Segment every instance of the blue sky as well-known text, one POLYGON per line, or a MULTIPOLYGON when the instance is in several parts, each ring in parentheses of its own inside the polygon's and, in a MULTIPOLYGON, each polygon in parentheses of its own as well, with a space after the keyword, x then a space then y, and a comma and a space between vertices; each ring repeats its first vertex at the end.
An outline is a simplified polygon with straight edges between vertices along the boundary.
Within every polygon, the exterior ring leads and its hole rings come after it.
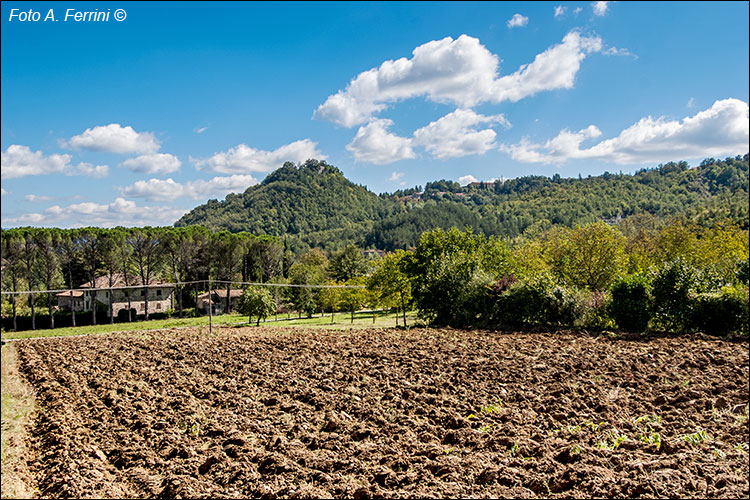
POLYGON ((169 225, 194 206, 255 184, 284 162, 323 157, 353 181, 381 193, 445 178, 463 183, 535 174, 568 177, 634 170, 673 160, 696 164, 704 158, 748 153, 749 34, 747 2, 540 2, 298 3, 2 2, 1 65, 2 226, 169 225), (75 21, 75 12, 108 12, 107 21, 75 21), (115 20, 116 9, 125 11, 125 20, 115 20))

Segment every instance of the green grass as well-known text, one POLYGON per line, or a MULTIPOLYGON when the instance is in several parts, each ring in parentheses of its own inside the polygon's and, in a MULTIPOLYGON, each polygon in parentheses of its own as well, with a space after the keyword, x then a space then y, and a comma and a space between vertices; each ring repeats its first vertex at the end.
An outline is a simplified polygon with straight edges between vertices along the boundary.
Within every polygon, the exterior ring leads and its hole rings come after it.
MULTIPOLYGON (((204 327, 209 325, 209 316, 186 318, 174 318, 124 323, 106 324, 86 326, 15 332, 2 332, 2 340, 49 337, 104 334, 108 333, 138 330, 149 330, 192 327, 204 327)), ((359 312, 354 314, 354 320, 352 324, 350 313, 335 313, 332 324, 330 314, 299 319, 293 316, 288 319, 286 315, 279 315, 278 320, 273 316, 269 317, 265 322, 261 321, 261 326, 316 326, 326 328, 358 328, 369 327, 382 328, 395 326, 395 319, 392 313, 377 313, 373 324, 373 314, 369 312, 359 312)), ((212 322, 214 326, 255 326, 255 318, 249 325, 247 316, 237 314, 213 315, 212 322)), ((407 313, 407 323, 412 326, 416 320, 416 313, 407 313)), ((403 324, 399 316, 399 325, 403 324)))

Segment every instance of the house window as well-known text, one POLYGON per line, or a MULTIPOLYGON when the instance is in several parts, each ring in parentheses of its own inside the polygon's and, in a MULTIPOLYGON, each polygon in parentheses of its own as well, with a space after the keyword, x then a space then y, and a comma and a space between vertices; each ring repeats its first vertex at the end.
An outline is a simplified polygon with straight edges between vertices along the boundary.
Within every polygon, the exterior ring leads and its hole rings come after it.
POLYGON ((143 290, 141 290, 140 293, 141 296, 145 296, 145 291, 143 290))
POLYGON ((161 310, 162 306, 162 304, 161 303, 157 303, 156 305, 156 309, 159 310, 161 310))
POLYGON ((160 288, 159 290, 157 290, 156 294, 158 295, 156 296, 160 296, 162 295, 162 291, 160 288))

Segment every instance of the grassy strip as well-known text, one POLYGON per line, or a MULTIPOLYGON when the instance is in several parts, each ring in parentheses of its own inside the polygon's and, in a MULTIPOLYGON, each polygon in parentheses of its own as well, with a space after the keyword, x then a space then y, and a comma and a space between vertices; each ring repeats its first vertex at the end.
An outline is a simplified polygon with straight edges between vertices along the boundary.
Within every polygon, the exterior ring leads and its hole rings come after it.
MULTIPOLYGON (((120 323, 60 328, 52 330, 43 330, 12 332, 3 332, 2 339, 16 339, 83 335, 100 334, 125 331, 160 329, 180 327, 202 326, 210 324, 207 316, 189 318, 171 318, 155 320, 120 323)), ((213 316, 213 324, 218 325, 236 324, 246 322, 246 317, 233 314, 213 316)))
POLYGON ((31 498, 33 493, 30 488, 30 476, 24 458, 26 454, 26 429, 34 404, 32 392, 24 383, 18 371, 16 346, 10 344, 2 345, 1 362, 1 413, 0 418, 2 430, 0 444, 0 457, 2 480, 0 489, 2 498, 31 498))
MULTIPOLYGON (((6 340, 17 339, 51 337, 102 334, 117 332, 137 330, 149 330, 188 327, 208 326, 210 319, 206 316, 186 318, 173 318, 134 322, 59 328, 52 330, 43 330, 12 332, 3 332, 2 339, 6 340)), ((261 325, 268 326, 276 325, 289 326, 315 326, 340 328, 363 327, 390 327, 396 324, 394 314, 385 312, 376 312, 374 323, 372 312, 356 312, 352 323, 350 313, 335 313, 332 324, 330 314, 323 316, 318 315, 311 318, 296 318, 283 315, 269 317, 265 322, 261 321, 261 325)), ((248 317, 236 314, 213 316, 213 325, 218 326, 248 325, 248 317)), ((412 326, 416 320, 416 313, 407 313, 407 323, 412 326)), ((399 316, 399 325, 403 324, 399 316)), ((255 324, 254 318, 251 324, 255 324)))

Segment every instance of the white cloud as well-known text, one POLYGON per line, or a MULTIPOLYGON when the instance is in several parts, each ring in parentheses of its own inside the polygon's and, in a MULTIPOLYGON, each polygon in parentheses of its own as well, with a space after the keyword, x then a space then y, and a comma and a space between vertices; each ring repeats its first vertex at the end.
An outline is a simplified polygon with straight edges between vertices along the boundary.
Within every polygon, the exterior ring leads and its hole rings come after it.
POLYGON ((63 146, 74 149, 83 149, 94 151, 109 152, 123 154, 145 154, 157 152, 160 146, 153 133, 149 132, 138 133, 130 126, 123 127, 115 123, 104 126, 99 126, 85 130, 82 134, 71 137, 68 141, 61 141, 63 146))
POLYGON ((507 23, 508 28, 519 27, 525 27, 528 23, 528 18, 516 12, 512 17, 507 23))
POLYGON ((478 179, 476 178, 472 175, 465 175, 463 176, 458 178, 458 181, 461 186, 465 186, 473 182, 478 182, 478 179))
POLYGON ((618 56, 629 56, 635 59, 639 59, 637 55, 630 52, 627 48, 623 48, 619 49, 615 47, 609 47, 603 50, 602 49, 602 54, 607 56, 611 55, 618 56))
POLYGON ((89 163, 80 162, 75 168, 77 173, 69 173, 66 175, 82 175, 90 177, 101 178, 106 177, 109 172, 109 167, 106 165, 93 165, 89 163))
POLYGON ((582 11, 582 7, 576 7, 578 8, 574 9, 574 15, 576 15, 576 16, 582 11))
POLYGON ((606 1, 596 1, 591 4, 593 11, 596 16, 603 16, 607 13, 609 6, 610 2, 606 1))
POLYGON ((54 154, 46 157, 41 151, 32 152, 29 147, 21 145, 10 145, 5 152, 1 152, 0 161, 2 178, 7 179, 17 178, 34 175, 39 175, 55 173, 61 173, 70 167, 71 156, 67 154, 54 154))
POLYGON ((54 154, 46 156, 40 151, 32 152, 29 147, 21 145, 11 145, 1 155, 0 163, 2 167, 0 171, 3 179, 10 179, 36 175, 44 175, 58 173, 69 175, 83 175, 97 177, 105 177, 108 173, 108 166, 104 165, 93 166, 87 163, 80 163, 74 166, 70 164, 71 154, 54 154))
POLYGON ((151 178, 147 181, 136 181, 133 185, 120 189, 121 195, 132 198, 144 198, 149 201, 169 201, 184 196, 184 186, 169 178, 165 180, 151 178))
POLYGON ((257 184, 257 180, 250 175, 237 175, 225 177, 215 177, 207 181, 203 180, 192 181, 181 185, 170 178, 165 180, 157 179, 150 179, 146 181, 137 181, 133 185, 118 189, 124 197, 143 198, 149 201, 168 201, 182 197, 188 197, 198 200, 216 197, 223 197, 232 192, 243 192, 250 186, 257 184))
POLYGON ((411 140, 388 132, 388 128, 394 124, 390 119, 378 119, 372 121, 365 126, 360 127, 355 137, 345 148, 354 154, 356 161, 378 164, 386 164, 405 159, 417 157, 411 146, 411 140))
POLYGON ((395 170, 387 180, 390 182, 398 183, 400 185, 405 185, 405 182, 403 181, 402 180, 405 174, 402 172, 397 172, 395 170))
POLYGON ((143 155, 123 161, 120 166, 136 172, 151 174, 165 174, 174 172, 180 169, 181 163, 179 159, 174 155, 161 153, 143 155))
POLYGON ((29 194, 24 196, 24 197, 27 201, 34 202, 44 202, 53 200, 53 197, 47 196, 38 196, 33 194, 29 194))
POLYGON ((126 200, 122 198, 116 198, 112 203, 104 204, 86 202, 74 204, 63 207, 55 205, 46 209, 40 213, 28 213, 2 219, 2 224, 6 226, 32 225, 43 226, 74 227, 85 227, 89 226, 110 227, 121 225, 130 227, 152 225, 150 226, 170 225, 189 210, 171 207, 137 206, 135 202, 126 200))
POLYGON ((197 134, 201 134, 205 131, 206 131, 208 127, 201 127, 199 128, 195 128, 194 131, 197 134))
POLYGON ((554 17, 557 18, 563 16, 567 9, 568 8, 561 5, 558 5, 554 7, 554 17))
POLYGON ((496 134, 492 129, 476 130, 476 126, 483 123, 499 123, 506 127, 510 125, 502 114, 491 116, 485 116, 472 111, 459 109, 445 116, 414 132, 413 144, 422 146, 435 157, 439 159, 455 158, 475 154, 481 154, 496 147, 494 141, 496 134))
POLYGON ((696 104, 695 105, 695 101, 694 97, 692 97, 688 100, 687 107, 693 109, 694 108, 696 104))
POLYGON ((346 147, 358 161, 380 165, 417 157, 414 147, 422 147, 435 158, 444 159, 484 153, 496 147, 495 140, 496 132, 489 128, 477 130, 479 124, 500 124, 507 128, 511 126, 502 114, 487 116, 478 114, 471 110, 458 109, 415 131, 411 138, 399 136, 387 131, 394 123, 388 119, 376 119, 364 126, 360 127, 354 139, 346 147))
POLYGON ((582 36, 578 31, 571 31, 564 38, 562 43, 551 47, 536 56, 532 63, 521 66, 515 73, 498 78, 499 58, 480 43, 478 39, 463 34, 455 40, 450 37, 426 43, 414 49, 412 59, 385 60, 380 66, 359 74, 342 90, 330 96, 315 110, 314 117, 350 128, 367 122, 390 103, 422 96, 433 102, 452 103, 462 108, 469 108, 484 102, 499 103, 508 100, 514 102, 542 91, 572 87, 574 78, 587 54, 601 50, 601 38, 582 36))
POLYGON ((597 37, 586 37, 575 31, 571 31, 564 38, 562 43, 549 48, 542 53, 537 55, 532 63, 522 66, 517 72, 499 79, 494 84, 494 97, 499 101, 509 100, 515 102, 545 90, 572 88, 581 62, 589 53, 601 51, 602 41, 597 37))
POLYGON ((510 146, 503 145, 500 149, 509 153, 516 161, 546 163, 562 163, 571 159, 595 159, 620 164, 634 164, 655 163, 675 160, 730 156, 747 153, 750 137, 750 126, 748 122, 748 104, 738 99, 717 100, 711 108, 680 120, 646 117, 624 130, 616 137, 604 140, 586 149, 580 149, 584 140, 600 137, 601 133, 598 128, 592 125, 578 132, 562 131, 554 138, 542 145, 533 143, 524 138, 519 144, 510 146))
POLYGON ((229 174, 247 174, 253 172, 267 172, 280 167, 287 161, 298 163, 313 158, 321 160, 327 158, 317 148, 317 143, 308 139, 304 139, 280 147, 272 151, 267 151, 251 148, 245 144, 241 144, 224 152, 218 152, 209 158, 203 159, 190 158, 197 169, 229 174))
POLYGON ((3 196, 7 195, 10 193, 4 189, 0 187, 0 195, 3 196))

